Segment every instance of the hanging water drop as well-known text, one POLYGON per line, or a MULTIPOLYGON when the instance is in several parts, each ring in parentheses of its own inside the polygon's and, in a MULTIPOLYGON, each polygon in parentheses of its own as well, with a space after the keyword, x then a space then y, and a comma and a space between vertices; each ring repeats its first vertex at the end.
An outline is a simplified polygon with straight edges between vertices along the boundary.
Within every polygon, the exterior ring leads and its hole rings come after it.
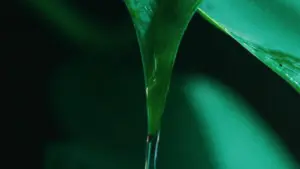
POLYGON ((157 156, 159 143, 160 132, 155 133, 157 134, 152 135, 148 135, 147 138, 146 155, 145 165, 145 169, 156 169, 157 156))

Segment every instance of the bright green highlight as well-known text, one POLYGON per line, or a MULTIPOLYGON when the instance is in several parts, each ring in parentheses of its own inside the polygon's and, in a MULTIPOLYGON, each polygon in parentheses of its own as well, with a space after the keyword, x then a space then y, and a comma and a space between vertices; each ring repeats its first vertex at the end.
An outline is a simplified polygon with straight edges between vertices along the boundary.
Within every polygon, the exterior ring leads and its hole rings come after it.
POLYGON ((206 134, 207 140, 206 142, 212 153, 208 154, 215 160, 215 169, 298 169, 299 167, 276 136, 264 122, 260 118, 255 115, 255 111, 245 103, 245 101, 231 90, 225 87, 218 82, 205 77, 202 77, 188 81, 185 92, 191 104, 191 109, 193 109, 196 117, 199 122, 200 130, 206 134))

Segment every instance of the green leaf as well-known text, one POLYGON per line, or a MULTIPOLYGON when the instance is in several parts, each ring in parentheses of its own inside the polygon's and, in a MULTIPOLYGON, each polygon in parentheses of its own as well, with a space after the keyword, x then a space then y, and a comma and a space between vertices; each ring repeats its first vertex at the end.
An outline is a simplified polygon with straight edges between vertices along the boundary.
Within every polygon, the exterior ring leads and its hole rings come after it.
POLYGON ((279 0, 270 2, 269 0, 262 0, 258 1, 248 0, 229 0, 225 1, 221 0, 204 0, 199 6, 198 11, 202 16, 218 28, 232 37, 250 52, 275 72, 283 78, 290 84, 300 93, 300 11, 300 1, 296 0, 279 0))
POLYGON ((195 119, 198 121, 199 129, 206 137, 205 141, 210 151, 210 157, 214 159, 214 167, 222 169, 228 168, 233 169, 298 169, 299 165, 282 141, 267 123, 256 114, 258 114, 244 99, 231 89, 217 81, 211 78, 203 76, 193 77, 186 81, 185 94, 189 104, 190 109, 195 115, 195 119))
POLYGON ((160 120, 163 113, 173 67, 179 45, 185 30, 191 18, 194 14, 201 1, 202 0, 125 0, 128 9, 131 15, 135 27, 143 62, 145 81, 148 112, 148 130, 149 134, 155 134, 160 127, 160 120))
POLYGON ((121 23, 123 30, 121 31, 111 26, 105 26, 100 24, 96 24, 86 17, 79 11, 69 5, 66 5, 64 1, 52 0, 27 0, 20 3, 24 6, 34 10, 38 12, 38 15, 42 15, 45 20, 49 25, 53 24, 61 31, 70 38, 81 44, 88 46, 88 49, 92 48, 95 49, 112 49, 119 48, 124 46, 126 47, 131 41, 133 36, 130 31, 130 25, 127 24, 127 22, 121 23), (124 31, 126 33, 124 36, 124 31))

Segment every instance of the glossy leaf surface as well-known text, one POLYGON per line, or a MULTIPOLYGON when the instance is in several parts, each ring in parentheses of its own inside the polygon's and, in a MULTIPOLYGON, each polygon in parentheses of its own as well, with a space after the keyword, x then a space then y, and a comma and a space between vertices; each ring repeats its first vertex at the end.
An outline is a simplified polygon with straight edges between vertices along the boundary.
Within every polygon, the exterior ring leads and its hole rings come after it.
POLYGON ((148 134, 154 134, 160 129, 160 120, 164 110, 167 93, 169 86, 173 66, 178 48, 183 34, 191 18, 194 14, 201 1, 202 0, 125 0, 128 9, 131 15, 136 31, 142 57, 144 71, 148 112, 148 134))
POLYGON ((220 29, 228 34, 275 72, 285 79, 289 83, 300 93, 300 1, 296 0, 278 0, 274 1, 262 0, 230 0, 226 1, 220 0, 204 0, 199 7, 199 13, 220 29))

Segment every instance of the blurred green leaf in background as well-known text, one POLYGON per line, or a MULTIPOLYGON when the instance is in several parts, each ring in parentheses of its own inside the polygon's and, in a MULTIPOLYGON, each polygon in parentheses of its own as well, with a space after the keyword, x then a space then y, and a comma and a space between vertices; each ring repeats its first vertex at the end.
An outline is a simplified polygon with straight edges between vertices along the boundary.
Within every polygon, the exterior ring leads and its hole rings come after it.
POLYGON ((131 25, 127 20, 121 21, 120 25, 116 27, 106 24, 100 21, 94 20, 77 9, 71 3, 67 1, 53 0, 27 0, 21 3, 25 5, 30 9, 33 9, 36 13, 44 18, 45 22, 49 22, 49 24, 52 24, 65 35, 72 39, 81 46, 87 49, 92 50, 98 49, 105 50, 111 49, 112 47, 117 48, 125 48, 133 42, 134 36, 133 31, 131 31, 131 25))
POLYGON ((216 168, 225 169, 229 168, 232 169, 276 169, 297 169, 299 166, 290 155, 283 144, 267 125, 258 117, 256 112, 250 106, 246 104, 244 100, 233 91, 222 85, 215 80, 205 77, 198 77, 187 82, 186 89, 187 98, 190 102, 200 126, 200 130, 204 131, 207 137, 206 142, 210 148, 210 155, 217 164, 216 168))

